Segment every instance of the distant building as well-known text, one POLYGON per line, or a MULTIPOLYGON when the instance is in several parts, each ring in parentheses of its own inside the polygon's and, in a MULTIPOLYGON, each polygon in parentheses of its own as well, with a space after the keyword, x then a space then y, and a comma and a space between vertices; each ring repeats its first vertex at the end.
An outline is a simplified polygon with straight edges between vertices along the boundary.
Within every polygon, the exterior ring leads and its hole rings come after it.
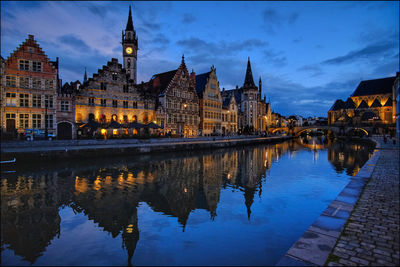
POLYGON ((393 87, 396 77, 390 77, 379 79, 362 81, 353 93, 345 102, 340 99, 336 100, 332 107, 328 112, 328 124, 342 123, 347 124, 358 124, 362 123, 367 124, 371 124, 390 125, 394 123, 393 114, 394 114, 393 95, 393 87))
POLYGON ((158 102, 157 113, 159 120, 164 120, 165 124, 163 126, 165 134, 178 135, 188 137, 193 137, 198 135, 200 118, 199 120, 199 100, 196 91, 196 82, 195 73, 193 72, 189 75, 183 56, 180 66, 175 70, 153 75, 151 79, 148 83, 154 96, 156 97, 158 102))
POLYGON ((218 135, 222 135, 222 99, 220 91, 219 84, 216 74, 216 70, 213 65, 210 71, 202 74, 196 75, 196 91, 199 98, 200 116, 199 130, 202 136, 208 136, 212 134, 218 135))
POLYGON ((58 60, 55 62, 50 61, 40 46, 34 39, 34 35, 29 35, 27 39, 5 60, 4 77, 2 80, 2 105, 1 109, 2 135, 4 134, 14 138, 23 136, 25 129, 32 128, 40 129, 56 135, 57 97, 58 65, 58 60))

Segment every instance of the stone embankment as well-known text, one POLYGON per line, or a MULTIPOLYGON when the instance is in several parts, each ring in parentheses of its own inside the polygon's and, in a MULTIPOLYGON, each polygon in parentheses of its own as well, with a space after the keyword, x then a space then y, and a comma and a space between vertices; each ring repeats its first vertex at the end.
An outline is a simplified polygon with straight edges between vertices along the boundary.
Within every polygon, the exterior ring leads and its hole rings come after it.
POLYGON ((1 156, 2 160, 7 160, 15 158, 19 161, 24 160, 51 159, 89 157, 96 157, 120 155, 136 155, 140 153, 175 151, 202 149, 210 149, 266 143, 272 143, 281 142, 293 138, 288 136, 261 137, 257 136, 236 136, 234 137, 209 137, 187 138, 138 139, 120 139, 98 140, 65 140, 43 141, 25 141, 3 142, 1 149, 1 156))
POLYGON ((377 146, 373 156, 353 178, 338 196, 294 245, 288 250, 283 258, 278 262, 277 266, 308 266, 312 265, 345 266, 399 266, 399 248, 400 236, 399 225, 400 221, 399 162, 399 144, 394 145, 390 139, 385 145, 382 137, 374 137, 377 146))

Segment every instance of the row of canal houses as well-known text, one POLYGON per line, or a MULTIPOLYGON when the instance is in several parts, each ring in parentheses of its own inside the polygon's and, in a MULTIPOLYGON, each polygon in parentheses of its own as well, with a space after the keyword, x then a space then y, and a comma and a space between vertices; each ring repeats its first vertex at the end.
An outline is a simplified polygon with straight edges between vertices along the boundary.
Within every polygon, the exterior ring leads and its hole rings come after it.
POLYGON ((210 71, 197 75, 193 70, 189 73, 183 56, 177 69, 153 75, 149 81, 137 83, 137 62, 138 40, 133 24, 131 8, 129 8, 128 22, 122 36, 123 63, 119 63, 117 58, 113 58, 89 79, 85 70, 83 82, 77 81, 63 84, 59 76, 59 58, 52 62, 31 34, 6 60, 1 57, 1 117, 2 137, 23 138, 26 129, 41 129, 62 139, 72 139, 86 136, 93 137, 97 134, 126 136, 152 132, 160 135, 183 136, 188 137, 218 135, 233 135, 239 133, 262 133, 272 124, 271 104, 266 102, 266 97, 262 98, 262 83, 260 78, 258 86, 255 85, 249 58, 243 85, 230 90, 220 89, 215 66, 211 66, 210 71))

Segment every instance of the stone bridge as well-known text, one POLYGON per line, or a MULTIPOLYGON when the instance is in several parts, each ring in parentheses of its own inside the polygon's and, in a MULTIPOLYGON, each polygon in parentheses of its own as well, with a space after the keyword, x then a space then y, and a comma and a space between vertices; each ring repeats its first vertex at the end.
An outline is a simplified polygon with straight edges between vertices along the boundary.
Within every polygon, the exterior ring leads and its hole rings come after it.
POLYGON ((319 130, 317 129, 323 130, 327 130, 337 135, 345 135, 354 130, 359 130, 363 131, 368 137, 372 132, 372 128, 370 125, 369 127, 363 126, 344 126, 332 125, 324 126, 313 125, 309 126, 296 126, 290 129, 287 127, 270 128, 268 129, 268 133, 273 134, 279 131, 284 132, 288 134, 292 134, 296 136, 298 136, 303 132, 309 130, 319 130))

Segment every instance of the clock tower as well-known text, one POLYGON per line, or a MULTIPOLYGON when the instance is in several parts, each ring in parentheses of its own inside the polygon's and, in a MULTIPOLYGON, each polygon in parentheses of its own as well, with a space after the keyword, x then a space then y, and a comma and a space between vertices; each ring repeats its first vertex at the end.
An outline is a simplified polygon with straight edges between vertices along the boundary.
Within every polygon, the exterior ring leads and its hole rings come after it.
POLYGON ((138 40, 133 25, 132 19, 131 6, 129 6, 129 14, 127 23, 125 31, 126 32, 122 31, 122 37, 123 59, 123 67, 125 68, 129 78, 131 80, 136 84, 137 82, 137 60, 138 40))

